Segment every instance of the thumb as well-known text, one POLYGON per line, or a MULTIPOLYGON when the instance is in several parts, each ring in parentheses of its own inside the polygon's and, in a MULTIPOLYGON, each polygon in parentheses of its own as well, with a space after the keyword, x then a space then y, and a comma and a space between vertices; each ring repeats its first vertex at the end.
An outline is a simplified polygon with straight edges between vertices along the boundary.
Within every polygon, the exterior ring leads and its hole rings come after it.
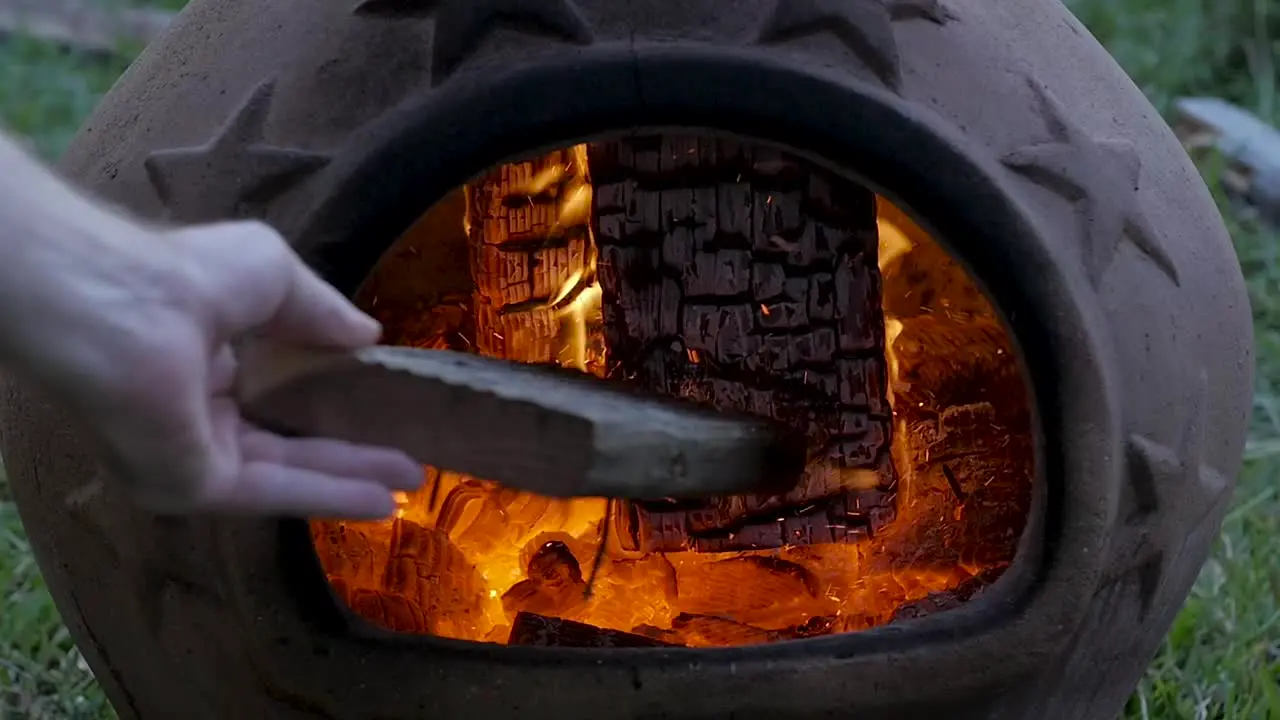
POLYGON ((381 326, 377 321, 357 308, 335 288, 323 280, 289 248, 288 253, 289 272, 289 288, 278 308, 262 329, 266 335, 281 340, 300 344, 345 349, 359 348, 377 343, 381 334, 381 326))

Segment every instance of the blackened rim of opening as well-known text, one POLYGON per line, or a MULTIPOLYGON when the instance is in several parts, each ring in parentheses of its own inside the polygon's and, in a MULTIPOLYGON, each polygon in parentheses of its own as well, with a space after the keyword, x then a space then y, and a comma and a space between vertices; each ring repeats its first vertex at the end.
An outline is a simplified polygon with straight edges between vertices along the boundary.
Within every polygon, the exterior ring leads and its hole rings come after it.
POLYGON ((1098 583, 1100 552, 1107 535, 1107 508, 1118 484, 1120 435, 1114 383, 1098 328, 1106 327, 1082 270, 1048 244, 1010 192, 989 150, 969 141, 929 110, 870 86, 747 50, 675 45, 589 47, 524 66, 457 76, 438 90, 417 97, 360 134, 331 166, 295 244, 310 264, 345 293, 352 294, 392 243, 438 198, 501 161, 633 128, 704 128, 783 145, 859 180, 910 213, 970 271, 1003 315, 1031 383, 1037 426, 1037 498, 1015 566, 1005 573, 999 591, 947 613, 862 632, 766 645, 710 649, 602 649, 505 647, 447 639, 372 632, 331 596, 303 521, 281 521, 269 532, 225 537, 231 575, 278 573, 283 583, 243 584, 245 608, 268 637, 304 629, 364 655, 382 651, 452 663, 466 660, 527 668, 540 664, 638 665, 692 660, 702 667, 743 663, 822 658, 856 663, 890 651, 935 650, 960 663, 990 661, 991 676, 1023 673, 1059 650, 1084 614, 1098 583), (264 567, 263 543, 273 546, 272 568, 264 567))

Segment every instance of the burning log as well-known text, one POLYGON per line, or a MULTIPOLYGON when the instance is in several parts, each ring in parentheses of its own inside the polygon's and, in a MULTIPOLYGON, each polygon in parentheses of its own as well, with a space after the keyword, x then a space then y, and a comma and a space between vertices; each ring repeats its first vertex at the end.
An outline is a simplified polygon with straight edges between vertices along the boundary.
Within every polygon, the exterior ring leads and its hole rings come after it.
POLYGON ((950 590, 932 593, 921 599, 903 604, 891 615, 890 624, 924 617, 956 608, 980 595, 998 578, 1003 567, 988 570, 972 577, 950 590))
POLYGON ((575 148, 556 151, 536 159, 502 165, 467 187, 467 225, 471 252, 471 273, 476 285, 474 299, 476 349, 483 355, 527 363, 557 364, 562 358, 558 309, 572 301, 588 284, 592 249, 589 236, 591 187, 583 152, 575 148))
MULTIPOLYGON (((1012 361, 1013 349, 997 319, 978 316, 953 318, 938 314, 916 317, 905 324, 895 343, 901 372, 894 394, 908 414, 940 414, 949 408, 985 403, 997 408, 998 414, 1013 418, 1026 413, 1025 388, 1016 363, 1012 361)), ((1020 424, 1030 422, 1028 418, 1019 420, 1020 424)))
POLYGON ((899 418, 912 440, 900 460, 912 475, 913 496, 919 498, 933 492, 947 495, 947 502, 934 502, 931 519, 921 518, 878 556, 878 563, 904 562, 919 555, 919 548, 937 548, 930 555, 935 566, 955 562, 970 567, 1004 566, 1014 554, 1030 501, 1028 480, 1034 464, 1034 447, 1027 389, 1014 360, 1015 347, 994 316, 989 313, 976 314, 923 313, 907 320, 894 345, 901 368, 894 395, 901 409, 899 418))
POLYGON ((351 588, 344 579, 338 576, 330 576, 329 579, 335 593, 359 616, 385 629, 395 632, 421 634, 434 632, 434 623, 418 604, 402 595, 369 588, 351 588))
POLYGON ((392 525, 389 557, 381 587, 388 593, 406 598, 426 614, 428 631, 440 635, 444 629, 439 626, 470 627, 480 624, 486 585, 480 575, 451 541, 445 532, 397 518, 392 525))
POLYGON ((846 542, 876 529, 892 517, 895 477, 889 454, 892 430, 886 383, 885 331, 880 302, 875 195, 786 153, 725 140, 657 134, 591 145, 589 157, 596 188, 593 202, 606 342, 615 374, 648 390, 775 419, 810 438, 809 463, 802 483, 785 495, 728 497, 701 503, 636 502, 619 514, 619 536, 625 549, 644 552, 689 549, 716 551, 777 547, 797 543, 846 542))
POLYGON ((787 624, 777 619, 787 617, 797 604, 812 609, 821 603, 817 578, 802 565, 773 557, 741 556, 695 566, 696 579, 682 585, 677 607, 685 614, 713 616, 764 627, 776 627, 787 624))
POLYGON ((672 647, 676 645, 636 634, 601 628, 586 624, 522 611, 516 616, 508 642, 512 645, 555 647, 625 648, 630 647, 672 647))
POLYGON ((801 624, 789 626, 778 630, 770 630, 724 617, 683 613, 673 618, 671 630, 664 630, 648 627, 642 629, 647 637, 674 642, 691 647, 716 647, 760 644, 828 635, 837 627, 832 617, 814 617, 801 624))
POLYGON ((503 605, 508 614, 529 613, 560 616, 571 615, 580 609, 586 602, 586 584, 578 561, 567 545, 560 541, 551 541, 543 544, 534 554, 526 568, 527 579, 516 583, 502 598, 503 605))
POLYGON ((389 550, 385 540, 379 542, 354 524, 342 522, 312 524, 312 535, 317 554, 327 573, 343 579, 354 587, 373 588, 379 586, 389 557, 389 550))

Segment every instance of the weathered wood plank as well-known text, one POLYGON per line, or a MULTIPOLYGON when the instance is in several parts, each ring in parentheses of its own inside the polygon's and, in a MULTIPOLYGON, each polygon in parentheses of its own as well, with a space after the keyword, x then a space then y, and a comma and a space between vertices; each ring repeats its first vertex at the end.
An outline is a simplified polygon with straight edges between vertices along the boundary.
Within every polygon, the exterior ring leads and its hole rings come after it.
POLYGON ((237 392, 246 419, 268 429, 296 435, 325 437, 398 448, 425 464, 492 480, 505 486, 556 497, 589 496, 624 498, 698 497, 727 492, 784 492, 798 475, 803 455, 795 443, 769 420, 714 411, 671 399, 642 396, 624 386, 573 371, 522 364, 450 351, 380 346, 349 353, 283 347, 261 342, 241 348, 237 392))

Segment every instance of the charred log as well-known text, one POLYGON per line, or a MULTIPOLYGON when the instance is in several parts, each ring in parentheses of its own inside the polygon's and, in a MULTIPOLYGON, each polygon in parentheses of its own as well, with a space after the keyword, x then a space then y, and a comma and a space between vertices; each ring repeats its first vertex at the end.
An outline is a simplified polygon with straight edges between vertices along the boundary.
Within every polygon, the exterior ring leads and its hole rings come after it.
POLYGON ((650 638, 642 635, 596 627, 588 624, 525 612, 516 615, 508 643, 512 645, 547 647, 631 648, 638 647, 672 647, 676 645, 650 638))
POLYGON ((979 596, 998 579, 1003 567, 990 569, 972 577, 950 590, 932 593, 921 599, 903 604, 893 614, 890 623, 901 622, 925 617, 957 608, 979 596))
POLYGON ((711 647, 761 644, 814 637, 831 634, 837 627, 833 617, 814 617, 801 624, 789 626, 778 630, 769 630, 725 617, 682 613, 673 619, 671 629, 661 629, 648 626, 635 629, 647 637, 693 647, 711 647))
POLYGON ((699 504, 635 503, 619 514, 618 533, 625 549, 640 551, 722 551, 853 540, 875 530, 892 517, 895 478, 889 452, 892 428, 887 388, 874 194, 794 156, 727 140, 657 134, 592 145, 590 160, 596 187, 594 204, 605 334, 615 375, 648 390, 776 419, 809 439, 809 463, 802 482, 785 496, 729 497, 699 504))

